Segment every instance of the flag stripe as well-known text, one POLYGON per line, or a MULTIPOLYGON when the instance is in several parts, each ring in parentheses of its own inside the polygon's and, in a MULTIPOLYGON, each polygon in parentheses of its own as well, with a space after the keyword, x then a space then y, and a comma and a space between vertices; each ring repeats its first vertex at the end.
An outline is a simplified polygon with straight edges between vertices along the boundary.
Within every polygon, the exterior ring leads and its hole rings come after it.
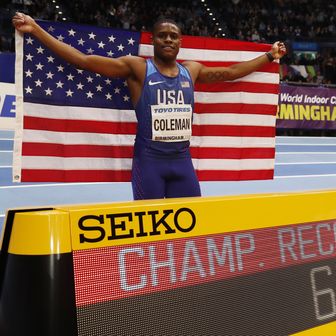
POLYGON ((130 158, 84 158, 78 161, 78 158, 70 157, 64 158, 60 161, 58 157, 50 157, 44 156, 43 158, 39 156, 27 156, 23 158, 23 164, 26 169, 35 169, 70 170, 83 170, 87 169, 92 170, 130 170, 131 165, 132 161, 130 158))
MULTIPOLYGON (((45 105, 32 103, 25 103, 25 116, 48 118, 57 119, 80 120, 100 120, 124 123, 127 122, 136 122, 135 112, 132 110, 118 110, 98 109, 90 107, 86 108, 70 106, 65 107, 61 109, 57 106, 49 105, 47 109, 46 109, 45 105)), ((239 115, 246 114, 269 115, 275 116, 277 106, 266 104, 252 104, 230 103, 213 103, 211 104, 207 103, 196 103, 195 106, 196 117, 198 113, 234 113, 239 115)))
POLYGON ((66 106, 60 109, 59 106, 49 105, 47 109, 46 106, 42 104, 32 103, 25 103, 25 115, 33 117, 49 118, 52 116, 53 119, 83 120, 101 120, 109 122, 109 121, 122 123, 127 122, 136 122, 136 118, 134 110, 106 109, 102 108, 86 107, 66 106))
POLYGON ((205 128, 198 125, 194 125, 192 129, 192 136, 218 136, 224 134, 227 136, 237 136, 258 137, 262 136, 267 137, 271 137, 275 136, 275 127, 251 126, 235 126, 229 125, 231 126, 223 125, 209 125, 205 128))
MULTIPOLYGON (((136 133, 136 123, 120 123, 99 121, 77 120, 71 120, 53 119, 29 117, 24 117, 24 124, 26 129, 45 130, 55 132, 93 132, 105 134, 111 134, 116 133, 123 134, 136 133)), ((211 125, 211 121, 206 128, 202 127, 201 119, 192 126, 192 134, 198 136, 219 136, 223 134, 227 136, 249 136, 253 137, 262 136, 267 136, 271 137, 275 135, 275 130, 273 126, 268 126, 222 125, 220 123, 211 125)), ((239 118, 234 118, 233 122, 239 118)))
MULTIPOLYGON (((89 118, 79 110, 71 118, 67 118, 67 112, 63 113, 59 113, 56 115, 44 110, 40 112, 36 109, 33 114, 28 112, 24 118, 25 122, 25 128, 32 129, 39 129, 40 127, 48 129, 46 123, 49 122, 62 123, 68 121, 69 125, 79 123, 82 121, 86 121, 93 126, 98 122, 106 123, 110 125, 119 123, 121 128, 123 124, 129 127, 136 124, 136 121, 131 118, 128 121, 120 122, 119 111, 113 111, 113 117, 110 116, 110 120, 100 121, 96 121, 102 119, 96 118, 97 119, 89 118), (54 118, 50 118, 51 114, 54 118)), ((200 114, 194 114, 193 123, 197 125, 207 124, 220 125, 249 125, 270 126, 274 126, 276 119, 274 115, 257 114, 250 111, 250 114, 246 114, 241 111, 241 113, 235 112, 237 113, 220 113, 221 111, 215 114, 204 111, 200 114)), ((131 131, 135 131, 133 127, 131 131)), ((249 112, 248 110, 243 112, 249 112)), ((202 106, 202 108, 206 108, 202 106)))
MULTIPOLYGON (((126 182, 130 180, 131 175, 130 171, 120 170, 116 171, 110 170, 76 170, 72 171, 66 170, 62 170, 22 169, 22 178, 27 181, 44 182, 54 181, 55 182, 80 182, 84 181, 91 182, 98 182, 115 181, 126 182)), ((209 171, 196 171, 197 174, 200 180, 207 181, 231 181, 248 180, 273 179, 273 170, 260 170, 238 171, 228 171, 224 170, 216 171, 209 171)))
POLYGON ((221 170, 239 171, 250 170, 263 170, 272 169, 274 165, 274 159, 266 159, 262 160, 256 159, 242 159, 236 160, 230 159, 232 160, 218 159, 203 159, 201 160, 197 159, 193 159, 193 164, 197 170, 205 171, 206 170, 212 171, 221 170))
MULTIPOLYGON (((260 67, 259 70, 250 74, 229 82, 248 82, 273 83, 275 84, 279 82, 279 75, 278 71, 279 69, 279 65, 275 61, 260 67)), ((226 67, 237 64, 241 62, 235 62, 229 61, 225 62, 215 61, 209 61, 197 60, 197 62, 210 67, 226 67)), ((152 58, 149 56, 143 55, 143 58, 148 59, 152 58)), ((183 60, 179 58, 178 61, 181 63, 188 60, 183 60)))
MULTIPOLYGON (((133 154, 133 146, 125 146, 81 145, 68 145, 48 143, 36 143, 24 142, 22 152, 23 156, 46 156, 67 157, 85 157, 128 158, 132 158, 133 154)), ((275 148, 259 148, 255 147, 249 148, 243 148, 239 151, 235 148, 216 147, 210 148, 212 147, 191 147, 191 153, 193 157, 214 159, 220 157, 224 159, 257 158, 274 158, 275 154, 275 148)))
MULTIPOLYGON (((216 61, 207 61, 201 60, 198 62, 204 65, 204 66, 213 67, 228 67, 235 64, 237 64, 240 62, 236 62, 230 61, 232 62, 216 61)), ((261 67, 258 71, 258 73, 268 72, 271 73, 276 74, 274 75, 278 76, 278 70, 279 66, 278 63, 274 62, 271 62, 261 67)), ((185 61, 180 59, 179 61, 181 62, 185 61)), ((241 79, 237 79, 236 81, 241 81, 241 79)))
MULTIPOLYGON (((232 40, 228 39, 216 38, 211 38, 195 36, 182 36, 182 47, 189 48, 197 49, 218 50, 228 50, 251 51, 266 52, 270 50, 270 44, 253 43, 245 41, 232 40)), ((152 45, 152 34, 145 32, 141 34, 140 40, 140 44, 145 44, 152 45)))
POLYGON ((266 148, 268 147, 262 148, 255 147, 247 148, 240 148, 239 152, 235 147, 229 148, 231 147, 191 147, 191 153, 193 157, 204 158, 217 158, 219 157, 225 159, 236 159, 247 158, 245 159, 253 158, 266 159, 275 157, 275 148, 266 148))
POLYGON ((23 133, 23 142, 30 142, 53 143, 57 144, 90 145, 90 144, 97 145, 133 145, 135 136, 134 135, 120 134, 104 134, 96 133, 74 132, 56 132, 40 130, 29 130, 25 129, 23 133))
MULTIPOLYGON (((181 47, 178 56, 178 60, 208 61, 217 62, 240 62, 250 60, 256 57, 260 56, 264 54, 264 52, 256 51, 247 51, 241 52, 241 50, 217 50, 201 49, 181 47)), ((139 53, 141 56, 145 56, 149 57, 153 55, 153 45, 141 44, 139 48, 139 53)))
MULTIPOLYGON (((23 163, 26 169, 40 169, 73 170, 83 170, 87 169, 94 170, 130 170, 132 163, 132 158, 85 158, 81 160, 73 157, 67 158, 63 158, 63 160, 59 160, 59 157, 53 157, 25 156, 23 159, 23 163)), ((256 159, 240 159, 236 160, 232 159, 193 159, 193 164, 196 169, 203 170, 237 170, 268 169, 272 169, 274 163, 274 159, 266 159, 262 160, 256 159)))
POLYGON ((260 93, 260 94, 245 92, 224 92, 220 94, 213 92, 201 92, 195 91, 195 102, 200 103, 206 103, 210 102, 215 103, 235 103, 239 102, 245 104, 258 104, 261 100, 265 104, 274 105, 278 103, 278 94, 272 94, 260 93))
POLYGON ((194 136, 191 140, 191 145, 197 147, 201 146, 202 147, 218 147, 219 143, 223 147, 247 148, 256 147, 275 147, 275 137, 247 137, 225 136, 219 137, 221 136, 210 136, 212 137, 206 136, 202 137, 194 136))
POLYGON ((272 179, 274 175, 273 169, 268 170, 254 170, 232 171, 223 170, 215 171, 216 170, 211 171, 207 170, 197 171, 197 174, 200 180, 207 181, 229 181, 252 180, 257 180, 264 179, 262 180, 272 179))
POLYGON ((268 83, 258 83, 254 82, 253 84, 246 82, 222 82, 224 83, 206 84, 195 84, 195 91, 212 92, 234 92, 238 91, 242 92, 259 93, 265 93, 278 94, 279 86, 278 84, 268 83))
MULTIPOLYGON (((52 116, 53 119, 84 120, 100 120, 122 122, 136 122, 135 112, 132 110, 118 110, 98 109, 90 107, 86 108, 80 108, 72 106, 67 106, 61 109, 57 106, 49 105, 47 109, 46 109, 45 105, 32 103, 25 103, 25 115, 35 117, 49 118, 52 116)), ((226 113, 247 114, 270 115, 275 116, 277 106, 273 105, 259 104, 224 103, 195 103, 195 111, 196 115, 199 113, 226 113)))
POLYGON ((259 83, 278 84, 279 82, 279 75, 277 74, 257 71, 245 76, 231 82, 240 82, 259 83))
POLYGON ((53 170, 33 169, 28 169, 22 168, 22 179, 26 181, 45 182, 80 182, 84 181, 89 182, 102 182, 111 181, 128 182, 131 177, 131 172, 123 170, 71 170, 59 170, 51 169, 53 170))
POLYGON ((69 145, 49 143, 38 143, 26 142, 23 144, 22 153, 23 156, 46 156, 69 157, 92 157, 131 158, 133 155, 133 146, 129 146, 87 145, 69 145))
MULTIPOLYGON (((88 133, 76 132, 56 132, 40 130, 39 131, 33 130, 24 130, 23 137, 24 142, 34 142, 75 145, 85 144, 90 145, 117 145, 130 146, 134 144, 135 135, 111 134, 88 133)), ((191 140, 191 145, 193 146, 218 147, 219 144, 224 147, 248 148, 251 147, 274 147, 275 143, 274 137, 247 137, 241 138, 234 136, 194 136, 191 140)))
POLYGON ((247 126, 270 126, 274 127, 277 118, 273 115, 244 114, 228 113, 223 114, 219 113, 215 114, 211 113, 204 113, 200 114, 194 114, 193 125, 205 125, 203 124, 211 125, 224 125, 247 126))
POLYGON ((136 132, 136 127, 137 127, 135 122, 122 123, 116 122, 97 121, 91 120, 77 120, 57 119, 43 118, 31 117, 25 116, 24 121, 25 129, 46 130, 56 132, 90 132, 111 134, 115 133, 124 134, 131 134, 136 132))
POLYGON ((275 116, 277 107, 273 105, 259 104, 252 104, 228 103, 224 104, 216 103, 211 104, 205 103, 195 103, 195 112, 198 113, 232 113, 243 114, 241 113, 248 114, 257 114, 270 115, 275 116))

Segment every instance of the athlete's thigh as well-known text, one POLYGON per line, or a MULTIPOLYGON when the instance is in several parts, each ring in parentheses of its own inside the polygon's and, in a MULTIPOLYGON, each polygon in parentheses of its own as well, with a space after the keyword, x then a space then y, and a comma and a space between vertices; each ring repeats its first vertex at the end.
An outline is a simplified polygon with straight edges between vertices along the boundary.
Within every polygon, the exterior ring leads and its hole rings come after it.
POLYGON ((166 184, 166 198, 181 197, 186 197, 201 196, 200 185, 195 171, 192 163, 191 159, 187 158, 182 160, 178 160, 176 163, 177 177, 174 179, 169 180, 166 184))
POLYGON ((146 199, 153 199, 164 198, 165 186, 164 181, 160 175, 160 162, 149 158, 138 158, 133 158, 132 171, 132 184, 133 196, 135 200, 146 199))

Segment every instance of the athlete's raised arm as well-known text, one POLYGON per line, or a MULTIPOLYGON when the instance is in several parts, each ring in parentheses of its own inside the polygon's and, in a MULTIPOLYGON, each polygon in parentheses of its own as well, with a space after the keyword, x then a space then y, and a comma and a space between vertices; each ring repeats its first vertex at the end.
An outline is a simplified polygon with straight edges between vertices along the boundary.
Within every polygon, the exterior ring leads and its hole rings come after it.
POLYGON ((55 38, 39 26, 34 19, 29 16, 22 13, 16 13, 13 17, 12 21, 15 28, 22 33, 29 33, 35 36, 39 40, 48 48, 56 54, 71 64, 79 68, 101 74, 110 77, 118 77, 127 78, 134 75, 134 69, 137 62, 142 62, 141 57, 131 56, 126 56, 114 59, 96 55, 87 55, 55 38))
POLYGON ((257 70, 264 65, 276 59, 280 59, 284 55, 286 54, 286 48, 283 42, 275 42, 272 47, 270 51, 251 60, 238 63, 228 67, 211 67, 205 66, 199 63, 190 61, 184 62, 184 64, 189 70, 195 82, 197 81, 200 82, 207 83, 219 81, 234 80, 240 78, 249 74, 257 70))

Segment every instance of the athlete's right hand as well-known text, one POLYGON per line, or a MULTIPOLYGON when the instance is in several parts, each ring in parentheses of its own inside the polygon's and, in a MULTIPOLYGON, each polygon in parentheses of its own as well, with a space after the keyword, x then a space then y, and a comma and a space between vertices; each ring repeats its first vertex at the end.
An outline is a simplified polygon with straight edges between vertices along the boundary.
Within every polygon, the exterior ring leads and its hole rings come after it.
POLYGON ((19 31, 23 33, 32 33, 34 28, 34 25, 36 25, 35 20, 33 19, 29 16, 22 13, 17 12, 13 17, 12 20, 12 22, 15 28, 19 31))

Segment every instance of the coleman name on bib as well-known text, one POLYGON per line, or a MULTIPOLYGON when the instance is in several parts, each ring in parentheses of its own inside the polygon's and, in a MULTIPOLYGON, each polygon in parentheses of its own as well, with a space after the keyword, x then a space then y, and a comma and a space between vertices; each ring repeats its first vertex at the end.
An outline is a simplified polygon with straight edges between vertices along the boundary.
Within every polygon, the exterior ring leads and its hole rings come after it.
POLYGON ((155 141, 171 142, 178 141, 186 141, 190 140, 192 127, 192 108, 190 104, 179 104, 165 105, 155 105, 151 106, 152 122, 152 140, 155 141))

